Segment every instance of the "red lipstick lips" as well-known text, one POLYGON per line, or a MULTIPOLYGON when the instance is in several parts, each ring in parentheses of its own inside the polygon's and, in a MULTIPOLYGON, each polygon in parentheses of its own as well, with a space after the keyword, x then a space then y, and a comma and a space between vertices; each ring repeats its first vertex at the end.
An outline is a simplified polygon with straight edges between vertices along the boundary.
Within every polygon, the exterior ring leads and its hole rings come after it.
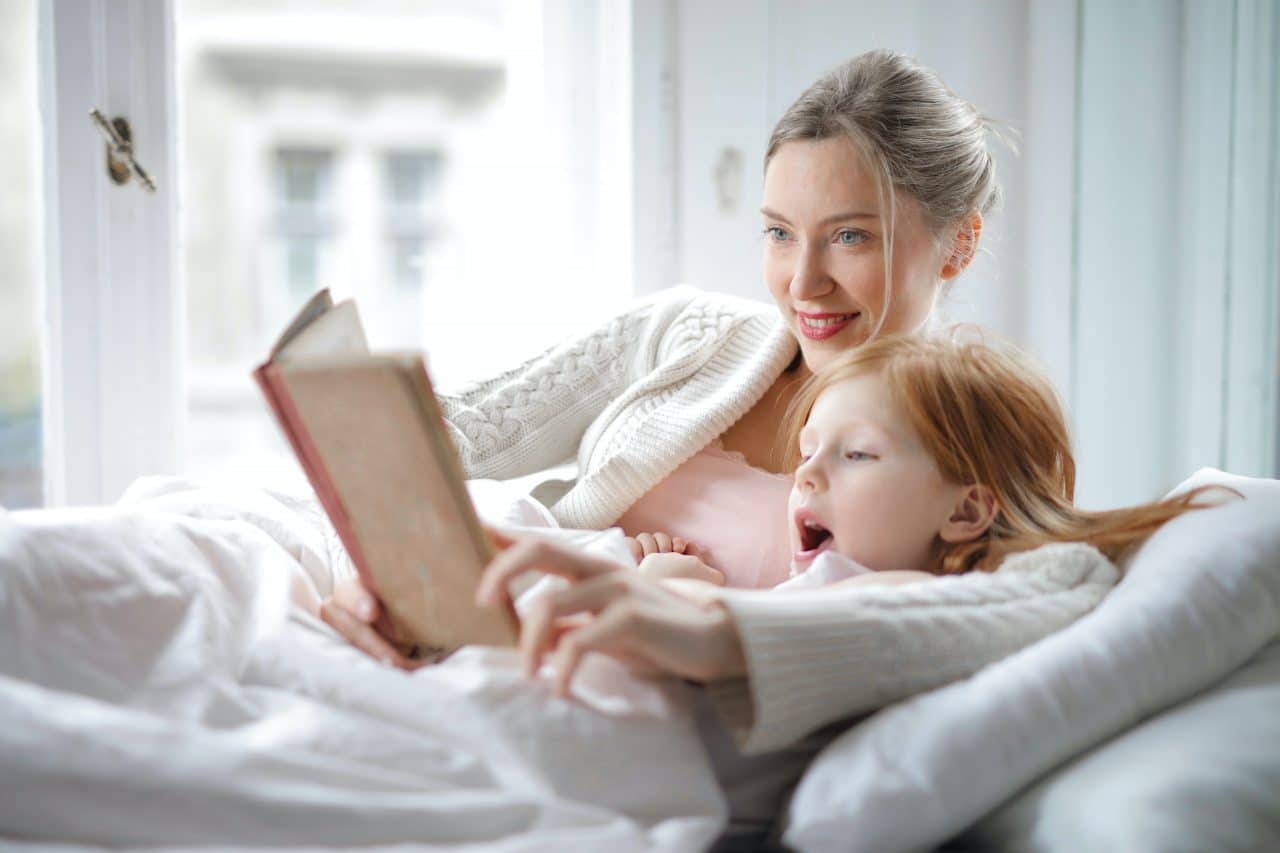
POLYGON ((842 314, 838 313, 809 313, 797 312, 800 332, 807 338, 811 340, 821 340, 834 336, 859 317, 859 313, 842 314))

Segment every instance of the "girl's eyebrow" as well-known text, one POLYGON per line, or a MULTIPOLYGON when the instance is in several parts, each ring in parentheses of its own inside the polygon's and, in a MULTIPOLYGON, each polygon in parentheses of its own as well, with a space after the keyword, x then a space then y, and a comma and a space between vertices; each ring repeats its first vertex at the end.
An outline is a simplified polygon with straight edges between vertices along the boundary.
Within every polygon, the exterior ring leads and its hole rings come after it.
MULTIPOLYGON (((879 219, 879 214, 871 212, 849 211, 824 218, 817 224, 826 225, 856 219, 879 219)), ((788 225, 793 224, 780 214, 765 206, 761 206, 760 211, 766 217, 777 220, 788 225)))

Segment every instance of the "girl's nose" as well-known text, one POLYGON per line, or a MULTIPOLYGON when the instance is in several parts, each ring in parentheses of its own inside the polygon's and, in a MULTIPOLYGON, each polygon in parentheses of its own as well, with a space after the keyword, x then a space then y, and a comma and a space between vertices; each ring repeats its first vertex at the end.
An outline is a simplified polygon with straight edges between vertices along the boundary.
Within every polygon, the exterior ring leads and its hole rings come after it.
POLYGON ((795 475, 797 487, 802 491, 811 491, 822 488, 825 484, 825 479, 816 454, 798 465, 795 475))
POLYGON ((793 299, 800 301, 806 301, 822 297, 831 291, 835 285, 825 268, 825 259, 821 248, 810 245, 804 245, 801 250, 797 265, 791 279, 789 291, 793 299))

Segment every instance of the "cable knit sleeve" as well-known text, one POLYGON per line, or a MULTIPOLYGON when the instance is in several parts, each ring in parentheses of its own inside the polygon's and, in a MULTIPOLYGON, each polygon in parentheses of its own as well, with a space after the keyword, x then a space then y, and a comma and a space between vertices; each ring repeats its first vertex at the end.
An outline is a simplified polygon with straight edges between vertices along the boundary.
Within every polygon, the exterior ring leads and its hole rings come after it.
POLYGON ((698 293, 690 288, 674 288, 643 301, 586 334, 556 346, 501 375, 466 386, 456 392, 438 394, 443 414, 460 456, 466 478, 508 479, 557 465, 573 458, 585 431, 606 406, 648 368, 655 336, 660 335, 662 323, 698 293))
POLYGON ((1012 556, 996 572, 944 577, 911 585, 788 592, 724 590, 719 597, 731 613, 742 637, 749 677, 710 684, 711 699, 745 753, 752 754, 784 747, 827 723, 871 711, 917 693, 958 680, 1070 624, 1093 608, 1118 581, 1119 571, 1093 547, 1079 544, 1055 544, 1012 556))

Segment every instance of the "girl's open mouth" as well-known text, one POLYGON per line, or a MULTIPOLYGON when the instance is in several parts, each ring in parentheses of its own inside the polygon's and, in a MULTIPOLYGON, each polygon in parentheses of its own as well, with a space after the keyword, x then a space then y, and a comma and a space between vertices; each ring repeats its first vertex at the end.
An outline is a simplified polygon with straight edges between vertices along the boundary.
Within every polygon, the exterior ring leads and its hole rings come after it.
POLYGON ((798 514, 796 521, 800 539, 800 550, 794 555, 794 559, 797 563, 810 561, 833 543, 833 536, 830 531, 811 519, 798 514))

